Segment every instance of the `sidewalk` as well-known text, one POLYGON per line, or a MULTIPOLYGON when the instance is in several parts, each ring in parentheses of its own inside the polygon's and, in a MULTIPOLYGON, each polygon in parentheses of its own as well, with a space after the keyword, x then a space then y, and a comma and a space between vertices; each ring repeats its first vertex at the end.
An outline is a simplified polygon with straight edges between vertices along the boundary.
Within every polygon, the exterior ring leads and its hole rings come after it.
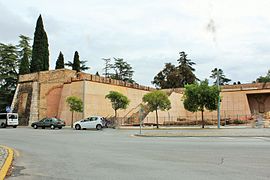
POLYGON ((219 129, 215 128, 204 128, 206 129, 199 128, 195 128, 169 129, 163 129, 159 130, 155 129, 149 130, 143 129, 141 134, 140 135, 138 131, 135 135, 137 136, 148 137, 269 137, 270 139, 270 128, 247 128, 249 127, 243 128, 238 128, 223 128, 219 129))
POLYGON ((0 170, 4 164, 7 157, 8 153, 7 149, 6 149, 1 146, 0 147, 0 170))
POLYGON ((6 175, 7 175, 12 164, 13 158, 13 150, 7 147, 3 146, 0 145, 0 180, 1 180, 5 179, 6 175))

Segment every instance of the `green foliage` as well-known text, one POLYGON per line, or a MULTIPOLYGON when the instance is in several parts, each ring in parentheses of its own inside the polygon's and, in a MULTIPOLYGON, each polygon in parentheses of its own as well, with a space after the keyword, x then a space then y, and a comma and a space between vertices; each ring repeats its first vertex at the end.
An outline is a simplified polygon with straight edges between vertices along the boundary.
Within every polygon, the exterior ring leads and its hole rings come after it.
POLYGON ((60 69, 64 68, 64 57, 61 51, 60 51, 59 55, 57 59, 55 69, 60 69))
POLYGON ((16 46, 10 44, 8 45, 0 43, 0 111, 5 111, 5 106, 10 106, 12 101, 13 95, 15 91, 18 77, 18 54, 16 46))
POLYGON ((237 120, 237 119, 233 121, 233 124, 245 124, 245 121, 241 120, 237 120))
POLYGON ((110 63, 111 59, 109 58, 103 58, 101 59, 105 61, 105 67, 103 69, 105 72, 102 74, 106 77, 110 77, 110 73, 109 72, 112 68, 112 64, 110 63))
POLYGON ((177 60, 179 64, 180 65, 176 66, 170 63, 166 63, 164 69, 157 74, 152 82, 156 87, 159 87, 163 89, 170 88, 177 88, 184 87, 184 85, 194 83, 197 79, 193 72, 196 70, 191 66, 195 65, 196 64, 189 59, 187 59, 187 54, 184 53, 186 52, 180 52, 180 58, 177 60))
POLYGON ((261 76, 258 78, 256 80, 257 83, 263 83, 270 82, 270 70, 268 70, 268 74, 267 72, 266 76, 261 76))
POLYGON ((19 49, 18 53, 20 61, 19 70, 19 74, 21 75, 30 73, 30 67, 29 62, 31 58, 32 54, 32 50, 30 44, 30 40, 32 40, 28 37, 23 35, 20 35, 19 38, 20 38, 19 45, 17 46, 19 49))
POLYGON ((24 54, 21 60, 19 68, 19 74, 22 75, 30 73, 30 70, 29 65, 30 67, 29 62, 29 57, 25 54, 24 54))
POLYGON ((31 38, 28 37, 23 35, 20 35, 19 38, 20 38, 19 43, 17 46, 18 50, 19 48, 18 54, 19 52, 19 57, 22 58, 24 54, 25 55, 26 54, 29 58, 30 59, 32 55, 32 49, 30 45, 31 38))
POLYGON ((49 57, 48 40, 47 35, 44 29, 43 23, 41 15, 40 15, 37 21, 34 36, 33 48, 32 53, 32 58, 30 68, 31 72, 34 72, 45 71, 49 69, 49 57))
POLYGON ((210 77, 210 78, 215 79, 214 84, 217 85, 217 78, 219 74, 219 84, 222 85, 226 84, 232 80, 227 78, 226 78, 222 69, 219 69, 215 68, 211 71, 212 73, 210 77))
POLYGON ((186 55, 183 51, 179 53, 180 54, 180 58, 177 60, 179 63, 178 70, 179 68, 180 73, 182 76, 180 80, 181 84, 181 87, 183 87, 187 84, 191 84, 195 82, 197 78, 196 77, 193 72, 196 70, 191 66, 195 65, 196 64, 189 59, 187 59, 187 53, 186 55))
POLYGON ((148 106, 150 111, 152 112, 158 110, 163 110, 161 111, 169 110, 171 108, 171 104, 169 98, 168 100, 168 95, 164 92, 160 90, 155 90, 155 91, 148 93, 143 96, 143 102, 147 103, 147 107, 148 106))
POLYGON ((87 62, 85 61, 80 61, 79 57, 79 53, 76 51, 75 51, 74 55, 73 64, 71 61, 67 61, 69 62, 64 65, 66 65, 72 67, 72 70, 76 70, 78 72, 84 71, 89 69, 89 67, 86 67, 85 63, 87 62))
POLYGON ((218 105, 218 101, 219 91, 217 86, 208 86, 208 82, 206 79, 205 81, 201 81, 200 85, 199 83, 187 85, 185 87, 184 97, 183 95, 184 102, 183 103, 186 110, 193 112, 201 111, 202 115, 202 126, 204 129, 204 124, 203 113, 205 109, 210 110, 210 111, 217 110, 218 105))
POLYGON ((115 62, 114 63, 111 67, 114 69, 115 73, 116 74, 112 74, 111 77, 113 79, 121 80, 127 82, 133 83, 135 81, 131 79, 133 78, 132 77, 134 72, 132 69, 131 65, 126 62, 121 58, 114 58, 115 62))
POLYGON ((72 117, 71 128, 73 128, 73 113, 76 112, 83 112, 83 103, 81 99, 75 96, 69 96, 66 100, 67 103, 69 104, 70 110, 72 113, 72 117))
POLYGON ((114 91, 111 91, 104 97, 110 100, 112 104, 112 108, 114 109, 115 113, 115 118, 117 115, 117 110, 120 109, 126 109, 130 102, 130 100, 124 95, 118 92, 114 91))
POLYGON ((69 105, 70 109, 70 111, 75 112, 83 112, 83 103, 81 99, 75 96, 69 96, 66 100, 66 101, 69 105))
POLYGON ((165 65, 164 69, 157 74, 152 82, 152 84, 155 84, 157 88, 158 87, 161 87, 162 89, 175 88, 181 87, 183 86, 180 81, 181 77, 182 77, 180 73, 178 68, 174 65, 170 63, 165 63, 165 65))
POLYGON ((169 99, 167 94, 165 92, 158 90, 151 92, 144 95, 142 100, 145 104, 146 102, 150 112, 156 111, 156 114, 157 128, 159 127, 158 119, 158 115, 157 110, 166 111, 164 110, 169 110, 171 107, 171 103, 169 99))
POLYGON ((75 51, 73 62, 72 70, 77 70, 75 71, 80 72, 81 71, 80 66, 80 64, 79 55, 77 51, 75 51))

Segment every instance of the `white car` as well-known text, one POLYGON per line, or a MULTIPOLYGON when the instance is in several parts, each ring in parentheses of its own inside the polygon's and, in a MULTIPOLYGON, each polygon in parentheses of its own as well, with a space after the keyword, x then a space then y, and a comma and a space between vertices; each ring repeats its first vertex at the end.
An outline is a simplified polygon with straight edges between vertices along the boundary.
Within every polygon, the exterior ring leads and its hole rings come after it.
POLYGON ((97 116, 92 116, 81 120, 74 123, 73 126, 76 130, 85 129, 91 129, 96 128, 97 130, 101 130, 103 127, 103 117, 97 116))

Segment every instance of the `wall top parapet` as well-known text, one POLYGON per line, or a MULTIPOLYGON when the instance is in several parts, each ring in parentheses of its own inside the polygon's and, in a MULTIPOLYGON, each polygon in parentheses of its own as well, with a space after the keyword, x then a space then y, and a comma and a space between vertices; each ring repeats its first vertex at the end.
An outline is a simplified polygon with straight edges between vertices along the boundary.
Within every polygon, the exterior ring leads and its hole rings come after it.
POLYGON ((227 85, 221 86, 222 91, 242 91, 255 90, 270 89, 270 83, 250 83, 248 84, 231 85, 227 85))
MULTIPOLYGON (((225 85, 221 86, 221 90, 222 92, 235 91, 242 91, 255 90, 270 89, 270 83, 251 83, 249 84, 230 85, 225 85)), ((168 92, 170 91, 173 92, 183 94, 184 92, 184 88, 175 88, 171 89, 161 89, 166 91, 168 92)))
POLYGON ((73 70, 65 69, 58 69, 56 70, 42 71, 40 72, 23 75, 19 75, 19 83, 30 82, 34 82, 36 81, 40 83, 56 83, 54 82, 63 83, 69 83, 79 81, 85 81, 83 80, 101 83, 114 85, 143 90, 147 91, 151 91, 156 89, 149 87, 137 84, 138 83, 130 83, 119 80, 112 79, 100 76, 98 76, 82 72, 77 72, 73 70))

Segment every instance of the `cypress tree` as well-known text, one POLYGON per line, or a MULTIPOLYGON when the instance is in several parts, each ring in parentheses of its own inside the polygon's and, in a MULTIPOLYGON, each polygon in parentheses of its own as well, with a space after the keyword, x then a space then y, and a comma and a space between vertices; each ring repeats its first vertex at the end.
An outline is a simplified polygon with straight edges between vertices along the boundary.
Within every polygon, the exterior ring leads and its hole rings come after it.
POLYGON ((34 40, 33 44, 32 57, 31 66, 30 68, 31 72, 37 72, 47 70, 49 69, 49 57, 48 40, 47 35, 44 29, 43 23, 41 15, 40 15, 37 21, 34 36, 34 40))
POLYGON ((55 69, 60 69, 64 68, 64 57, 61 51, 60 51, 59 55, 57 59, 55 69))
POLYGON ((76 70, 78 72, 84 71, 89 69, 89 67, 88 67, 84 64, 88 61, 80 61, 79 59, 79 55, 77 51, 75 51, 73 62, 69 61, 67 62, 69 63, 64 64, 70 67, 72 67, 72 70, 76 70))
POLYGON ((75 71, 80 72, 81 71, 80 66, 80 64, 79 55, 77 51, 75 51, 73 62, 72 66, 72 70, 77 70, 75 71))

